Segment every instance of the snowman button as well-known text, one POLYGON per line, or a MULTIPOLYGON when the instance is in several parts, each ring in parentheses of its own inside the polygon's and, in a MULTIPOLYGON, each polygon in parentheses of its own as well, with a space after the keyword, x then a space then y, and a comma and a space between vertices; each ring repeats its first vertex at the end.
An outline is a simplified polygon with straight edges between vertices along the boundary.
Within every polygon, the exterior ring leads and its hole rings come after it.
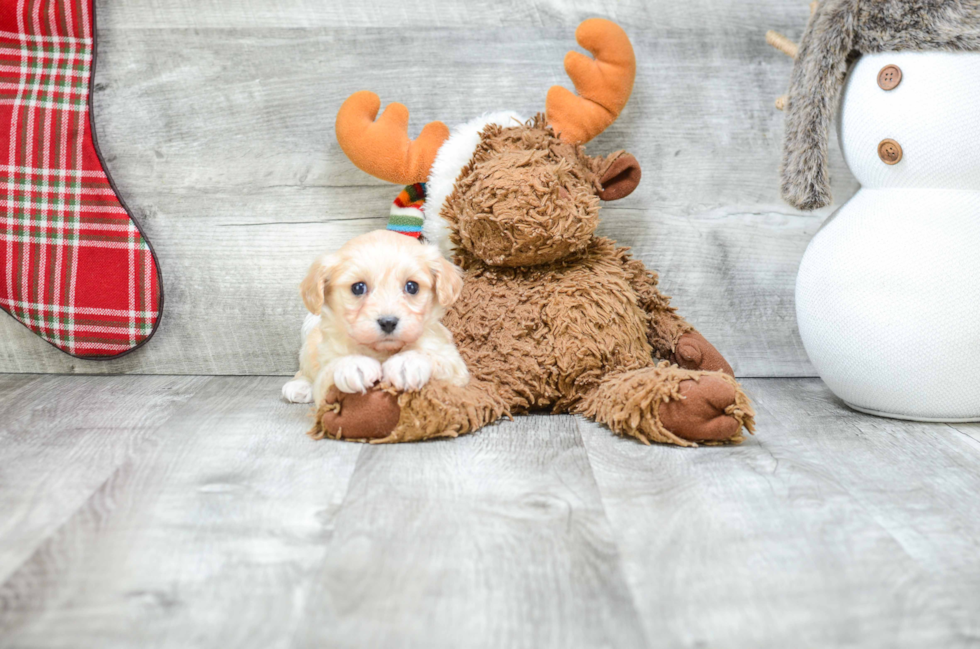
POLYGON ((877 80, 879 87, 886 91, 892 90, 898 86, 902 79, 902 71, 898 66, 889 64, 883 67, 878 73, 877 80))
POLYGON ((878 153, 879 157, 885 164, 892 165, 897 164, 903 158, 903 151, 901 146, 895 140, 886 138, 881 141, 878 146, 878 153))

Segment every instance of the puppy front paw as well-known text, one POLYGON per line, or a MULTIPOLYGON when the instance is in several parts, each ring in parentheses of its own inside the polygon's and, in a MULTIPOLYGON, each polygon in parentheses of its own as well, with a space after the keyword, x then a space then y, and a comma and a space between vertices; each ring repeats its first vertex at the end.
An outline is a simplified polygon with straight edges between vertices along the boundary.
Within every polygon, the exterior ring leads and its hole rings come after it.
POLYGON ((413 391, 421 389, 429 380, 432 372, 432 365, 429 359, 421 353, 414 351, 409 351, 396 354, 387 360, 383 365, 383 376, 384 380, 400 391, 413 391))
POLYGON ((339 359, 334 370, 334 383, 341 392, 350 393, 364 393, 382 378, 382 366, 378 361, 367 356, 353 355, 339 359))
POLYGON ((311 403, 313 400, 313 385, 307 380, 302 378, 290 381, 285 384, 282 389, 282 395, 285 400, 291 403, 311 403))

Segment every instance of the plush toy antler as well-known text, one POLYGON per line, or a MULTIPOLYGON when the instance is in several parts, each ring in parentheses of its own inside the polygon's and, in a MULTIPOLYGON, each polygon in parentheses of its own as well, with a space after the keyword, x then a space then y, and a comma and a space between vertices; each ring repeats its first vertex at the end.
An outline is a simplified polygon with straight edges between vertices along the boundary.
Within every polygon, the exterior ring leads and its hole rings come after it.
POLYGON ((575 86, 578 96, 561 86, 554 86, 549 90, 546 100, 546 120, 563 141, 578 144, 588 142, 614 122, 628 101, 634 82, 636 67, 633 48, 625 32, 613 22, 603 19, 594 18, 582 22, 575 32, 578 44, 595 55, 594 59, 574 51, 569 51, 564 60, 565 69, 575 86))
POLYGON ((409 140, 407 131, 409 111, 402 103, 391 103, 375 122, 380 107, 380 99, 375 93, 368 91, 359 91, 347 98, 339 110, 336 121, 336 137, 346 155, 360 169, 376 177, 393 183, 410 184, 425 181, 439 149, 450 133, 448 127, 440 121, 431 122, 425 126, 416 140, 409 140))

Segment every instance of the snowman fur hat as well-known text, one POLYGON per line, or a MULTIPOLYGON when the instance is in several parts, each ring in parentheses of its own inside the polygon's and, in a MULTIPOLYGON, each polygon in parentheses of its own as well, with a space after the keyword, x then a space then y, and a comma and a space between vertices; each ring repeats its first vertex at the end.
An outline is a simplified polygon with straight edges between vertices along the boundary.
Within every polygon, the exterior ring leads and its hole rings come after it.
POLYGON ((799 47, 791 78, 781 172, 781 193, 784 200, 801 210, 814 210, 832 202, 828 166, 828 140, 830 123, 839 103, 848 67, 860 54, 911 50, 980 51, 980 0, 821 0, 810 18, 799 47))

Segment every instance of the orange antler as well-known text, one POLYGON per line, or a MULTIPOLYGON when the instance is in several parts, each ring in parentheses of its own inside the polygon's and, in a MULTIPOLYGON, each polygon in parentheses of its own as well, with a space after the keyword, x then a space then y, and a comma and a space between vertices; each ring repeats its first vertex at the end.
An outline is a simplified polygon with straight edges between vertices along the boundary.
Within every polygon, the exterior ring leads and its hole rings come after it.
POLYGON ((594 18, 583 21, 575 31, 578 44, 594 55, 594 59, 574 51, 569 51, 564 60, 565 69, 575 86, 578 96, 561 86, 554 86, 549 90, 546 101, 546 119, 562 140, 572 143, 584 143, 594 138, 614 122, 629 99, 634 82, 636 66, 633 48, 625 32, 613 22, 603 19, 594 18))
POLYGON ((343 104, 338 112, 335 127, 337 140, 348 158, 360 169, 380 179, 401 184, 409 184, 425 181, 438 151, 443 142, 449 137, 449 129, 440 121, 431 122, 425 126, 417 139, 409 140, 407 132, 409 113, 404 104, 396 103, 389 104, 378 120, 374 121, 380 108, 380 99, 374 92, 360 91, 351 95, 343 104))

